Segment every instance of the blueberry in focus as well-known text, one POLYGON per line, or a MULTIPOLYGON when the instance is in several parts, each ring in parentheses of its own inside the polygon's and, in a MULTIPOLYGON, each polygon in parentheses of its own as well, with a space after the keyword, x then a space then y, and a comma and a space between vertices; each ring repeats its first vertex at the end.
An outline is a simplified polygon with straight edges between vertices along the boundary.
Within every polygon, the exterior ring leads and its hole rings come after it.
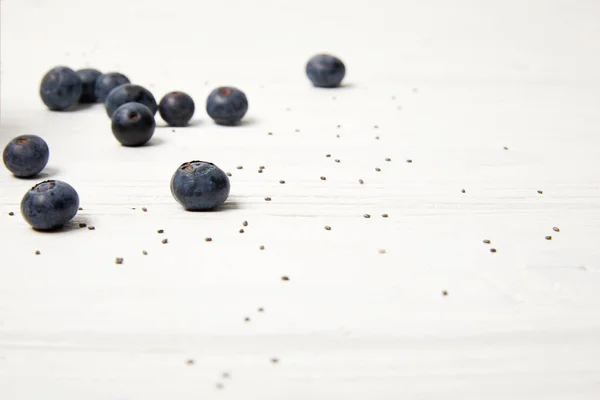
POLYGON ((76 71, 82 82, 82 92, 79 99, 79 103, 95 103, 97 100, 95 93, 95 86, 97 78, 103 73, 95 69, 82 69, 77 71, 76 71))
POLYGON ((79 205, 79 198, 77 193, 73 187, 64 182, 56 180, 50 180, 39 183, 33 187, 26 193, 21 202, 21 212, 25 220, 36 230, 53 230, 61 227, 72 219, 77 213, 79 205))
POLYGON ((230 183, 229 179, 225 173, 215 165, 209 162, 199 161, 191 161, 181 165, 174 174, 171 181, 171 192, 174 197, 186 210, 193 211, 206 211, 214 209, 224 203, 229 196, 230 188, 230 183))
POLYGON ((244 116, 248 109, 248 101, 243 91, 233 87, 219 87, 211 92, 207 99, 207 103, 206 108, 209 115, 217 124, 224 125, 233 125, 239 122, 244 116))
POLYGON ((49 159, 49 149, 47 143, 40 137, 33 135, 24 135, 15 138, 8 143, 3 152, 3 161, 8 170, 12 172, 16 177, 23 178, 31 177, 36 175, 44 169, 49 159))
POLYGON ((153 114, 148 107, 140 103, 130 102, 119 107, 112 115, 112 131, 116 139, 124 146, 140 146, 148 142, 153 135, 155 128, 155 120, 153 114))
POLYGON ((151 92, 144 88, 138 85, 128 84, 124 84, 113 89, 106 98, 105 103, 106 110, 109 118, 121 105, 132 102, 140 103, 149 108, 153 115, 156 113, 158 107, 155 99, 151 92))
POLYGON ((120 73, 113 72, 109 73, 103 74, 97 78, 95 86, 95 93, 97 101, 104 102, 109 93, 115 88, 124 84, 130 83, 130 80, 126 76, 120 73))
POLYGON ((52 69, 46 73, 41 82, 39 92, 42 100, 47 107, 53 111, 61 111, 66 109, 77 103, 82 92, 82 83, 78 74, 69 67, 59 66, 52 69))
POLYGON ((325 54, 319 54, 312 57, 308 62, 306 66, 306 73, 309 79, 315 87, 330 88, 339 86, 345 75, 346 69, 344 64, 339 58, 325 54))
POLYGON ((180 127, 185 126, 191 119, 195 111, 195 105, 193 99, 185 93, 176 91, 166 94, 161 100, 159 104, 159 111, 161 118, 170 125, 180 127))

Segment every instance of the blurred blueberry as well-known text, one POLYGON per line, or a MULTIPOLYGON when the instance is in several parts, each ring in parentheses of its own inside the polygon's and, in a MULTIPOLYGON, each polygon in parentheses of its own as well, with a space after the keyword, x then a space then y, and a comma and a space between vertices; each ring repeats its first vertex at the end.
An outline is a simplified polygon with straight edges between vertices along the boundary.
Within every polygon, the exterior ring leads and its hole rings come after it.
POLYGON ((176 91, 177 92, 172 92, 165 95, 160 102, 159 107, 159 112, 161 116, 169 125, 181 127, 186 125, 191 119, 195 111, 195 105, 193 99, 185 93, 176 91))
POLYGON ((248 110, 248 101, 246 95, 239 89, 232 87, 219 87, 211 92, 209 96, 208 96, 206 108, 209 115, 217 124, 226 125, 234 125, 242 119, 248 110))
POLYGON ((78 74, 82 82, 82 92, 78 102, 83 103, 93 103, 97 101, 95 93, 95 87, 97 78, 103 73, 95 69, 82 69, 77 71, 77 75, 78 74))
POLYGON ((78 74, 70 68, 62 66, 58 66, 47 72, 43 78, 40 85, 40 96, 45 105, 52 111, 60 111, 65 110, 78 102, 82 91, 82 83, 78 74))
POLYGON ((306 74, 315 87, 331 88, 339 86, 345 75, 346 69, 344 64, 339 58, 325 54, 319 54, 311 58, 306 65, 306 74))

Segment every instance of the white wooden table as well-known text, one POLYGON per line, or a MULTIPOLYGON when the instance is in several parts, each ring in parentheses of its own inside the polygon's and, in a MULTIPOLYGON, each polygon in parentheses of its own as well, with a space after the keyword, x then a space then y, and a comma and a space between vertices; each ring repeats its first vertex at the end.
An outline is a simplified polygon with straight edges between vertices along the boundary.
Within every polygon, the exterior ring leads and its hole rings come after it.
POLYGON ((4 0, 1 5, 2 119, 0 126, 1 146, 18 134, 38 134, 48 141, 52 158, 42 178, 18 181, 4 170, 0 175, 0 398, 4 400, 47 399, 127 400, 190 399, 600 399, 600 148, 600 23, 600 3, 589 1, 315 1, 158 1, 4 0), (101 105, 75 112, 49 113, 36 94, 43 73, 56 64, 121 71, 160 97, 169 90, 186 90, 196 99, 198 111, 193 126, 174 130, 161 125, 149 146, 133 149, 118 146, 101 105), (187 213, 170 196, 169 181, 178 164, 194 159, 210 160, 232 174, 232 195, 223 209, 213 213, 187 213), (78 190, 83 209, 65 232, 46 234, 33 232, 19 215, 19 201, 28 188, 46 177, 66 180, 78 190), (251 101, 246 123, 236 128, 216 127, 206 115, 203 103, 210 90, 225 83, 243 88, 251 101), (335 90, 312 89, 302 71, 308 57, 323 50, 339 55, 348 66, 347 87, 335 90), (80 222, 97 229, 78 228, 80 222))

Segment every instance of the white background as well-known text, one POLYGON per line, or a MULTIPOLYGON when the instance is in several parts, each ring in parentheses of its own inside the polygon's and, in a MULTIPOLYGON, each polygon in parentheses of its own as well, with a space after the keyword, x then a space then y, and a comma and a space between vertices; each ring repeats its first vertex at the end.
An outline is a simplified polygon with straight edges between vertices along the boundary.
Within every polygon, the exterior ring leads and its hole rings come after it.
POLYGON ((1 145, 20 134, 39 134, 49 143, 52 159, 41 177, 19 181, 4 170, 0 179, 0 399, 52 399, 307 399, 596 399, 600 397, 599 184, 600 3, 596 1, 382 1, 242 1, 3 0, 1 6, 1 145), (110 133, 110 123, 102 106, 55 114, 45 109, 37 93, 42 75, 55 64, 122 72, 157 96, 178 88, 196 99, 197 113, 192 126, 173 131, 161 122, 149 147, 121 148, 110 133), (218 213, 184 212, 170 196, 169 181, 178 164, 194 159, 211 161, 232 174, 232 196, 218 213), (67 181, 79 191, 83 209, 64 232, 45 234, 32 231, 19 215, 20 199, 30 186, 49 177, 67 181), (206 95, 218 85, 236 85, 247 93, 251 106, 244 125, 235 128, 214 126, 203 109, 206 95), (334 90, 313 89, 303 73, 306 59, 323 50, 340 56, 347 65, 346 87, 334 90), (97 227, 95 231, 77 228, 79 222, 97 227))

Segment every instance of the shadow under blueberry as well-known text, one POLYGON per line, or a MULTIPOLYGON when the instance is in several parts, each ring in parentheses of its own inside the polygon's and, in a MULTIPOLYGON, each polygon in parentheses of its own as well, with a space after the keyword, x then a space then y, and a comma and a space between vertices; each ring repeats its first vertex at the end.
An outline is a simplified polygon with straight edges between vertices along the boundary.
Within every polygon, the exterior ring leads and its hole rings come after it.
POLYGON ((229 124, 227 123, 219 123, 215 122, 215 125, 226 127, 250 126, 251 126, 257 123, 257 122, 254 118, 250 117, 249 118, 245 118, 238 122, 229 124))
POLYGON ((52 167, 47 167, 39 173, 33 176, 27 177, 16 177, 17 179, 28 180, 39 180, 41 181, 46 180, 53 176, 53 175, 57 175, 61 171, 56 168, 52 167))
POLYGON ((83 216, 76 215, 73 219, 66 224, 59 228, 54 229, 50 230, 41 230, 32 228, 35 232, 51 234, 54 233, 62 233, 79 230, 88 230, 87 228, 90 222, 89 219, 83 216))
POLYGON ((78 103, 74 105, 68 108, 69 109, 62 110, 59 112, 75 112, 84 110, 92 108, 97 103, 78 103))
POLYGON ((353 83, 341 83, 340 85, 332 87, 314 87, 313 85, 313 88, 326 91, 341 90, 347 89, 351 89, 356 88, 356 85, 353 83))
POLYGON ((193 119, 183 126, 173 126, 166 123, 161 123, 156 125, 156 129, 160 130, 167 129, 177 130, 181 129, 185 129, 189 127, 196 127, 202 125, 203 123, 201 120, 197 119, 193 119))
POLYGON ((224 211, 237 210, 242 208, 241 203, 238 202, 234 200, 229 201, 228 199, 226 202, 216 208, 212 210, 185 210, 189 212, 200 213, 211 213, 220 212, 224 211))

